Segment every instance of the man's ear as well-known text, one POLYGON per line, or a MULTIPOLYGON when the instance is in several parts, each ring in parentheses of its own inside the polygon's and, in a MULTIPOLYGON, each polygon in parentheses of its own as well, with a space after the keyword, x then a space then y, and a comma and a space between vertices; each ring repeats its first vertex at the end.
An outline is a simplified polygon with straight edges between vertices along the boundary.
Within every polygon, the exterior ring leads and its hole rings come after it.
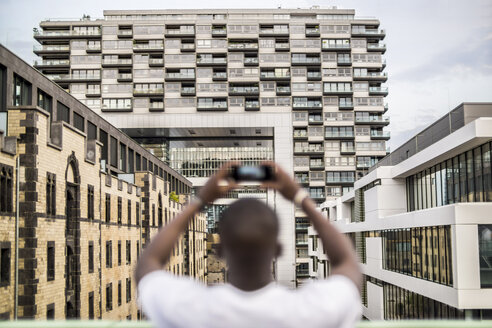
POLYGON ((282 243, 281 245, 278 241, 276 244, 276 257, 278 257, 282 255, 283 248, 282 243))

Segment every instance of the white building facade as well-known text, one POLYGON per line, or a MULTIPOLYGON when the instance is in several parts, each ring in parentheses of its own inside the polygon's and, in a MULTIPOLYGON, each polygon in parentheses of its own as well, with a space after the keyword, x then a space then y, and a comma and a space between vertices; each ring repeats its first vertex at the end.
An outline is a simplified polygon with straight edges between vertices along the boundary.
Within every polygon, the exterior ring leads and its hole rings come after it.
MULTIPOLYGON (((490 319, 492 315, 492 177, 491 169, 492 129, 492 103, 464 103, 420 133, 384 159, 365 176, 356 182, 353 191, 333 201, 323 204, 322 208, 336 227, 352 239, 358 253, 364 277, 362 297, 364 305, 364 316, 370 320, 394 319, 451 318, 473 318, 490 319)), ((329 270, 329 261, 324 253, 316 232, 309 227, 309 238, 310 274, 313 279, 325 277, 329 270)))

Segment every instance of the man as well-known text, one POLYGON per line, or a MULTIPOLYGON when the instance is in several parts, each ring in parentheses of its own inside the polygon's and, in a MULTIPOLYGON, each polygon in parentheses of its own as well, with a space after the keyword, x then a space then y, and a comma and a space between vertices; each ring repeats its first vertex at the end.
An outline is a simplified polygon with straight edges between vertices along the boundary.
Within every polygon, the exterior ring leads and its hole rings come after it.
POLYGON ((328 279, 312 283, 293 291, 272 282, 272 260, 282 252, 277 240, 278 220, 275 213, 266 204, 253 200, 240 200, 234 203, 224 212, 219 224, 221 243, 220 252, 228 264, 228 284, 212 287, 203 286, 185 277, 177 277, 163 270, 179 237, 195 214, 207 203, 212 202, 237 186, 229 175, 230 166, 239 164, 231 162, 222 167, 216 175, 212 176, 198 194, 198 199, 192 202, 169 224, 155 237, 143 253, 136 269, 139 297, 144 311, 157 327, 353 327, 362 313, 358 288, 361 282, 361 275, 352 245, 348 238, 336 230, 320 213, 305 191, 283 170, 273 162, 268 162, 274 173, 274 179, 261 185, 266 188, 273 188, 302 208, 319 234, 331 263, 332 275, 328 279))

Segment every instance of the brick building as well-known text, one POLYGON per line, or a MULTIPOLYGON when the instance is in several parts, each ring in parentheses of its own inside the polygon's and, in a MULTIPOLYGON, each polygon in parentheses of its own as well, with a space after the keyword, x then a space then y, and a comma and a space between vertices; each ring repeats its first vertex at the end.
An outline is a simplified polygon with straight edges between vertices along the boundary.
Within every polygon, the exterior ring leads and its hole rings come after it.
MULTIPOLYGON (((141 314, 137 306, 133 270, 142 249, 160 228, 172 220, 189 198, 191 183, 124 134, 5 48, 0 45, 0 256, 0 317, 5 319, 28 318, 139 319, 141 314), (177 199, 171 197, 171 193, 178 195, 177 199)), ((195 236, 192 245, 204 244, 205 217, 201 214, 194 220, 199 223, 184 234, 176 247, 168 269, 180 275, 190 274, 197 263, 205 263, 204 253, 186 246, 190 235, 195 236)), ((207 274, 202 270, 198 273, 203 277, 207 274)))

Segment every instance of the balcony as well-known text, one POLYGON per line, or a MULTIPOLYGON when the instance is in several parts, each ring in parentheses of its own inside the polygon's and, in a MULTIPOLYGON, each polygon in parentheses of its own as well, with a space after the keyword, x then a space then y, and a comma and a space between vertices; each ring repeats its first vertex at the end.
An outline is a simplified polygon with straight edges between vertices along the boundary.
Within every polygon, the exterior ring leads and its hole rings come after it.
POLYGON ((325 139, 329 139, 346 140, 352 140, 356 137, 355 136, 353 131, 343 131, 339 132, 331 131, 327 130, 326 132, 325 130, 325 139))
POLYGON ((181 46, 181 52, 194 52, 196 48, 195 45, 195 43, 182 43, 181 46))
POLYGON ((293 56, 291 60, 291 64, 297 66, 313 66, 311 65, 317 66, 321 65, 321 58, 319 57, 295 57, 293 56))
POLYGON ((38 55, 47 54, 69 54, 70 50, 70 46, 68 45, 35 45, 33 48, 33 52, 38 55))
POLYGON ((163 67, 164 65, 164 59, 162 58, 149 58, 149 67, 163 67))
POLYGON ((384 39, 386 34, 384 29, 378 30, 380 29, 357 29, 359 30, 353 29, 352 32, 352 36, 361 37, 371 38, 375 38, 384 39))
POLYGON ((283 36, 288 37, 289 35, 289 29, 287 28, 268 28, 260 27, 259 34, 261 36, 283 36))
POLYGON ((259 111, 260 109, 260 104, 258 100, 246 100, 245 103, 245 111, 259 111))
POLYGON ((273 80, 279 80, 281 81, 290 80, 290 72, 284 72, 266 71, 261 71, 260 74, 260 80, 264 81, 273 80))
POLYGON ((133 91, 133 95, 136 96, 163 96, 164 94, 164 89, 162 88, 140 88, 138 89, 134 89, 133 91))
POLYGON ((307 71, 307 81, 321 81, 322 77, 322 75, 320 71, 307 71))
POLYGON ((386 44, 376 43, 368 43, 367 46, 367 51, 370 52, 380 52, 384 54, 386 51, 386 44))
POLYGON ((191 73, 171 72, 166 72, 165 76, 165 80, 166 82, 179 81, 194 81, 195 79, 195 72, 191 73))
POLYGON ((332 184, 353 184, 355 181, 355 177, 353 176, 348 176, 344 177, 330 177, 326 179, 326 183, 331 185, 332 184))
MULTIPOLYGON (((115 327, 128 328, 153 328, 152 322, 143 320, 121 321, 99 320, 53 320, 48 323, 44 320, 21 320, 19 321, 3 321, 0 325, 1 328, 44 328, 48 327, 59 328, 78 328, 82 327, 93 328, 111 328, 115 327)), ((362 320, 356 323, 356 328, 447 328, 483 328, 490 327, 492 321, 488 320, 484 320, 480 321, 476 320, 402 320, 380 321, 372 321, 362 320)), ((309 277, 309 270, 296 269, 296 273, 297 277, 309 277)))
POLYGON ((100 43, 98 44, 87 44, 86 51, 88 53, 100 53, 101 51, 101 45, 100 43))
POLYGON ((339 88, 331 87, 330 84, 325 84, 324 87, 323 94, 326 95, 352 95, 353 93, 353 91, 351 87, 347 87, 339 88))
POLYGON ((196 62, 197 64, 197 66, 226 66, 227 64, 227 58, 225 57, 198 57, 196 62))
POLYGON ((287 42, 278 42, 280 43, 275 43, 275 50, 278 51, 289 51, 290 49, 290 44, 287 42))
POLYGON ((292 106, 293 109, 298 110, 318 110, 322 109, 322 102, 319 100, 298 101, 294 100, 296 98, 294 98, 292 106))
POLYGON ((90 38, 101 38, 101 31, 99 30, 84 31, 64 30, 38 30, 34 32, 34 38, 37 40, 58 39, 81 38, 87 39, 90 38))
POLYGON ((150 102, 149 107, 149 111, 160 112, 164 110, 164 103, 162 102, 150 102))
POLYGON ((214 27, 213 26, 211 31, 212 37, 226 37, 227 35, 227 31, 225 27, 218 28, 214 27))
POLYGON ((131 67, 133 62, 131 58, 120 58, 118 59, 103 59, 102 62, 102 67, 131 67))
POLYGON ((343 143, 342 142, 340 150, 340 154, 345 155, 354 155, 355 153, 355 148, 353 144, 351 145, 347 145, 343 143))
POLYGON ((359 80, 370 81, 382 82, 386 82, 386 81, 388 77, 386 72, 368 72, 365 74, 354 74, 353 79, 359 81, 359 80))
POLYGON ((133 79, 132 73, 119 73, 117 76, 117 81, 120 82, 131 82, 133 79))
POLYGON ((353 110, 354 107, 352 102, 349 102, 345 101, 343 102, 339 102, 339 109, 342 110, 353 110))
POLYGON ((165 36, 168 37, 194 37, 195 35, 195 30, 194 26, 187 26, 189 27, 171 28, 167 28, 165 31, 165 36))
POLYGON ((96 74, 96 75, 82 75, 60 74, 46 74, 45 76, 54 81, 59 82, 70 82, 74 81, 95 82, 99 82, 101 79, 100 75, 96 74))
POLYGON ((258 66, 259 64, 259 62, 258 57, 244 57, 243 65, 246 66, 258 66))
POLYGON ((390 122, 389 117, 383 116, 356 116, 355 119, 355 124, 360 124, 379 125, 388 125, 390 122))
POLYGON ((130 112, 132 111, 132 107, 131 103, 125 104, 110 104, 112 105, 103 103, 101 109, 101 111, 112 112, 130 112))
POLYGON ((47 68, 53 69, 51 68, 70 68, 70 60, 68 59, 51 59, 49 60, 43 60, 35 61, 34 66, 34 67, 38 69, 47 68))
POLYGON ((337 64, 340 66, 348 66, 352 65, 352 61, 350 57, 341 57, 337 58, 337 64))
POLYGON ((310 224, 308 223, 296 223, 295 226, 296 230, 301 230, 299 231, 307 230, 310 226, 310 224))
POLYGON ((312 192, 309 192, 310 197, 313 199, 321 200, 326 198, 324 192, 316 192, 310 191, 312 192))
POLYGON ((376 140, 389 140, 390 138, 390 131, 371 130, 370 135, 371 139, 376 140))
POLYGON ((227 72, 213 72, 212 79, 214 81, 226 81, 227 79, 227 72))
POLYGON ((351 49, 351 45, 349 44, 343 44, 323 43, 322 41, 322 51, 350 51, 351 49))
POLYGON ((228 49, 230 51, 258 51, 258 43, 254 42, 229 42, 228 49))
POLYGON ((296 239, 296 246, 308 246, 308 239, 296 239))
POLYGON ((163 51, 164 47, 164 45, 162 44, 156 44, 140 43, 136 43, 134 44, 133 45, 133 51, 136 52, 152 52, 163 51))
POLYGON ((119 29, 117 33, 118 38, 131 38, 133 37, 133 33, 132 29, 119 29))
POLYGON ((296 139, 308 139, 307 130, 294 130, 293 134, 293 138, 296 139))
MULTIPOLYGON (((295 176, 295 181, 299 184, 304 185, 308 185, 309 183, 309 179, 307 175, 308 174, 301 176, 295 176)), ((299 166, 301 165, 295 165, 294 163, 294 167, 299 166)))
POLYGON ((195 96, 196 94, 196 89, 193 85, 193 87, 189 86, 191 87, 182 87, 181 90, 181 96, 195 96))
POLYGON ((386 87, 369 87, 369 95, 373 95, 378 96, 376 95, 383 96, 387 96, 388 94, 388 88, 386 87))
POLYGON ((310 124, 317 125, 321 125, 323 124, 323 120, 321 116, 322 115, 309 115, 308 122, 310 124))
MULTIPOLYGON (((310 162, 309 166, 310 170, 323 170, 325 169, 325 165, 323 161, 310 161, 310 162)), ((312 179, 311 181, 313 181, 312 179)))
POLYGON ((227 104, 227 100, 220 100, 206 101, 202 101, 199 97, 197 107, 198 112, 199 111, 227 111, 228 107, 227 104))
POLYGON ((101 96, 101 92, 100 89, 90 89, 86 90, 86 94, 85 92, 86 97, 99 97, 101 96))
POLYGON ((305 154, 324 154, 324 150, 321 144, 311 144, 307 146, 295 146, 294 149, 294 153, 305 154))
POLYGON ((306 27, 305 32, 306 37, 319 37, 320 35, 320 31, 319 27, 306 27))
POLYGON ((284 95, 291 95, 291 90, 290 86, 277 86, 276 89, 276 94, 277 96, 284 95))
POLYGON ((229 95, 232 96, 240 96, 242 95, 255 96, 259 95, 259 87, 257 86, 248 86, 244 85, 246 86, 230 86, 229 89, 229 95))

